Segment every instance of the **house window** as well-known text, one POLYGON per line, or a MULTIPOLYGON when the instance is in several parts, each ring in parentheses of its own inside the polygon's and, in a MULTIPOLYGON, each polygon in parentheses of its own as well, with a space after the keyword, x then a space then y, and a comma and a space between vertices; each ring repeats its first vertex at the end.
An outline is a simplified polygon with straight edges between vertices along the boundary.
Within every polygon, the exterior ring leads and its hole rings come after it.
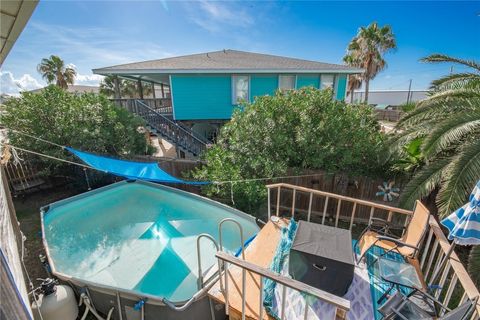
POLYGON ((296 80, 296 76, 294 75, 280 75, 279 78, 279 89, 282 90, 290 90, 295 89, 296 80))
POLYGON ((325 89, 327 88, 334 89, 334 85, 335 77, 333 74, 323 74, 325 75, 321 75, 321 89, 325 89))
POLYGON ((233 104, 237 104, 242 100, 250 101, 249 100, 249 77, 247 76, 233 76, 232 79, 232 102, 233 104))

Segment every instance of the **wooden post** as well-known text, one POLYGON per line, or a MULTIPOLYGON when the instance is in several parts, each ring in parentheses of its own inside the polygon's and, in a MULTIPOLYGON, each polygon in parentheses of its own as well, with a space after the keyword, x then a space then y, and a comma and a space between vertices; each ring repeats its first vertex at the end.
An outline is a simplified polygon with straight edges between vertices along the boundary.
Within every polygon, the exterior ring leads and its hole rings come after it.
POLYGON ((165 98, 164 85, 165 84, 161 83, 161 88, 162 98, 165 98))
POLYGON ((117 99, 121 99, 120 87, 119 82, 118 76, 115 76, 114 79, 114 98, 117 99))
POLYGON ((138 80, 137 83, 138 88, 139 98, 143 100, 144 99, 143 94, 143 88, 141 80, 138 80))

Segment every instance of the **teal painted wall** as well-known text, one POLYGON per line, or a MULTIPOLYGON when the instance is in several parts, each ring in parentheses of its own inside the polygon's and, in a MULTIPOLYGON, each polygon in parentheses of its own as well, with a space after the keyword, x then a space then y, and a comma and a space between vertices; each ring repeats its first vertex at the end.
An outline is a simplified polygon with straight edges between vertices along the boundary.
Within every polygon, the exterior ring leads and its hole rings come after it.
POLYGON ((270 75, 265 75, 255 74, 250 76, 251 86, 251 91, 250 95, 251 97, 251 101, 254 101, 254 97, 266 95, 273 95, 278 88, 278 75, 274 74, 270 75))
MULTIPOLYGON (((232 113, 236 106, 232 104, 232 91, 231 74, 225 74, 212 75, 202 74, 188 74, 182 75, 179 74, 175 75, 171 75, 172 92, 174 112, 174 118, 177 120, 189 120, 230 119, 232 113)), ((250 100, 253 101, 255 96, 273 95, 278 88, 278 74, 252 74, 250 77, 250 100)), ((320 84, 320 76, 317 74, 313 75, 307 74, 299 74, 297 77, 297 88, 308 86, 319 88, 320 84)), ((342 101, 345 97, 347 75, 337 75, 337 93, 335 98, 342 101)))
POLYGON ((316 75, 297 75, 297 89, 300 88, 309 86, 313 86, 315 88, 319 88, 320 80, 320 75, 318 74, 314 74, 316 75))
POLYGON ((231 76, 228 74, 220 75, 172 75, 171 78, 174 113, 175 120, 208 119, 230 119, 233 109, 231 94, 231 76))
POLYGON ((345 99, 346 89, 347 79, 347 75, 343 74, 339 74, 341 75, 337 75, 338 79, 337 88, 337 92, 336 99, 339 100, 343 100, 345 99))

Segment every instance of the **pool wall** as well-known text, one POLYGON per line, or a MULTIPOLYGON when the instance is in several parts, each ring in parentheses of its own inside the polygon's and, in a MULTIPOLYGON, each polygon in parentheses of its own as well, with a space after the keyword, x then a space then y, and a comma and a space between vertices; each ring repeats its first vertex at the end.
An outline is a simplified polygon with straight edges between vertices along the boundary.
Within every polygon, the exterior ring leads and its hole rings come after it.
MULTIPOLYGON (((194 197, 201 201, 207 202, 212 205, 220 207, 233 215, 237 215, 256 224, 258 219, 245 213, 213 200, 181 190, 149 182, 132 180, 125 180, 62 200, 43 206, 40 211, 41 218, 42 240, 48 260, 51 274, 73 287, 78 298, 82 292, 87 294, 96 310, 106 315, 113 306, 114 308, 112 319, 127 320, 149 320, 160 319, 164 320, 183 319, 187 320, 194 319, 225 319, 225 306, 212 300, 205 294, 209 287, 215 283, 218 278, 218 273, 210 269, 205 281, 206 285, 193 296, 191 305, 183 311, 174 310, 162 301, 162 297, 139 293, 135 291, 108 286, 76 278, 57 271, 54 262, 50 256, 48 244, 45 235, 44 216, 48 215, 49 210, 72 201, 78 200, 99 192, 114 188, 122 184, 131 183, 144 184, 156 188, 194 197), (141 299, 145 301, 142 310, 134 307, 141 299)), ((181 306, 190 300, 175 303, 176 306, 181 306)))

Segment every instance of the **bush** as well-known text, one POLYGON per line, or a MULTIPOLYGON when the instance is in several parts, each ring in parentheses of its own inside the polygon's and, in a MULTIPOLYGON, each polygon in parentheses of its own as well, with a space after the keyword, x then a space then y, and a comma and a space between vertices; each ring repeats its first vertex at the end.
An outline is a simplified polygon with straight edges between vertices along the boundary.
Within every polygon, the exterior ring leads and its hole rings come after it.
MULTIPOLYGON (((270 177, 284 175, 288 172, 299 172, 305 169, 320 169, 332 172, 347 172, 351 174, 373 175, 382 174, 384 168, 380 163, 379 156, 383 150, 383 136, 379 130, 379 126, 370 108, 359 105, 349 105, 343 102, 333 100, 331 90, 322 91, 312 88, 305 88, 300 90, 278 91, 275 96, 265 96, 257 98, 252 104, 246 104, 243 111, 235 111, 231 120, 221 130, 217 144, 210 148, 204 156, 207 164, 194 172, 194 178, 213 181, 235 180, 270 177)), ((221 197, 229 201, 232 192, 235 206, 243 210, 253 213, 264 200, 266 193, 264 182, 237 183, 206 186, 205 190, 209 196, 221 197)))
MULTIPOLYGON (((138 128, 144 125, 143 121, 125 110, 114 106, 107 98, 101 95, 89 94, 73 94, 51 84, 39 93, 22 92, 21 97, 8 100, 5 104, 5 108, 0 120, 1 124, 7 128, 12 129, 65 146, 70 146, 84 151, 123 157, 134 154, 144 154, 148 149, 144 133, 139 132, 138 128)), ((72 157, 60 148, 25 136, 10 130, 8 136, 12 145, 61 158, 72 157)), ((46 161, 48 165, 50 174, 65 166, 62 162, 46 161)))

